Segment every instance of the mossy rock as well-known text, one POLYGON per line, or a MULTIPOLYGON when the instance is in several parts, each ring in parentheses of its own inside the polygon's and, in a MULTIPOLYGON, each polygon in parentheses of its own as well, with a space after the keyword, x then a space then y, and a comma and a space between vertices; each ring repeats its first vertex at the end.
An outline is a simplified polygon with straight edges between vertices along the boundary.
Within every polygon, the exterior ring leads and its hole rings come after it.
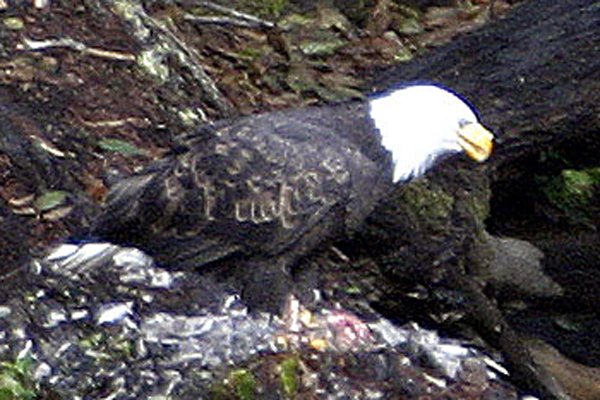
POLYGON ((562 217, 569 223, 575 225, 580 225, 593 226, 597 220, 600 212, 600 207, 598 202, 600 185, 600 167, 577 170, 568 169, 564 170, 557 176, 545 182, 542 189, 550 203, 558 209, 562 213, 562 217))

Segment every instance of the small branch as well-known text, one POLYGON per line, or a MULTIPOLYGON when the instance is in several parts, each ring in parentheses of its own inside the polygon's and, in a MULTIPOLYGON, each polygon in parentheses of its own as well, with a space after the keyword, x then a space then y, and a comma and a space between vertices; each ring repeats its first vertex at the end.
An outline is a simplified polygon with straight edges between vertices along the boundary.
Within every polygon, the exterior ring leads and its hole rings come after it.
POLYGON ((104 0, 104 4, 127 23, 131 30, 129 35, 148 53, 155 49, 162 53, 169 53, 190 71, 193 78, 208 101, 220 111, 222 117, 233 115, 233 109, 219 90, 215 83, 205 71, 200 57, 197 51, 183 41, 174 33, 177 29, 168 18, 162 22, 150 16, 138 2, 131 1, 104 0))
POLYGON ((142 118, 134 117, 130 117, 117 120, 89 121, 81 119, 82 123, 87 126, 95 128, 115 128, 127 125, 131 125, 137 128, 145 127, 145 128, 151 125, 150 121, 142 118))
MULTIPOLYGON (((150 17, 146 22, 162 33, 167 38, 171 39, 172 43, 183 53, 185 54, 188 61, 188 66, 194 77, 201 85, 205 93, 214 105, 226 116, 231 115, 232 109, 223 96, 212 79, 205 71, 198 52, 193 47, 189 46, 176 35, 173 32, 165 23, 159 23, 150 17)), ((171 21, 167 21, 169 24, 171 21)))
POLYGON ((207 1, 194 2, 195 6, 196 5, 231 16, 239 21, 244 21, 254 27, 258 27, 271 29, 274 28, 275 24, 269 21, 264 20, 248 14, 240 12, 236 10, 207 1))
POLYGON ((22 43, 17 45, 17 50, 25 50, 38 51, 53 48, 68 48, 93 56, 122 61, 135 61, 135 56, 131 54, 90 47, 76 40, 68 38, 41 40, 32 40, 24 38, 22 43))
POLYGON ((187 14, 183 18, 184 20, 196 23, 205 24, 210 24, 228 26, 234 26, 244 28, 260 28, 258 29, 267 28, 272 28, 273 24, 265 22, 266 23, 259 23, 252 21, 243 20, 234 18, 227 17, 207 16, 199 16, 187 14))

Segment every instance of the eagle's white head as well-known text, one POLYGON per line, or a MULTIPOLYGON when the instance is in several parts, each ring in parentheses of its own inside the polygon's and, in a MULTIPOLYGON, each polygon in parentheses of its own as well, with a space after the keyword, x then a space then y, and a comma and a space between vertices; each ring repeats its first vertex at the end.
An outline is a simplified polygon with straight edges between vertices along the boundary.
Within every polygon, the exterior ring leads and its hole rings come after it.
POLYGON ((434 84, 423 84, 403 87, 389 94, 374 98, 370 102, 370 115, 381 134, 383 146, 391 152, 394 160, 394 182, 402 181, 423 174, 433 163, 437 157, 443 154, 464 151, 469 157, 482 162, 490 156, 493 146, 493 135, 479 123, 477 115, 466 101, 450 91, 434 84))

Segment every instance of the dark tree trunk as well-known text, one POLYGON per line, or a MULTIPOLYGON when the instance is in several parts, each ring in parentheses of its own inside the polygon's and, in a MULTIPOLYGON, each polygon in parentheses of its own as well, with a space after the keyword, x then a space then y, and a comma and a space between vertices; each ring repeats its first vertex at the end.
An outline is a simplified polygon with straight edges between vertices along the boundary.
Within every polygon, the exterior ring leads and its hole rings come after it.
MULTIPOLYGON (((518 156, 531 147, 550 142, 557 143, 578 139, 591 144, 598 135, 600 120, 596 117, 600 109, 600 7, 597 2, 590 0, 553 1, 549 0, 532 0, 517 5, 504 17, 454 41, 442 48, 433 50, 411 63, 398 66, 376 81, 375 89, 385 88, 395 83, 413 79, 437 81, 454 88, 471 100, 481 113, 483 119, 500 137, 496 164, 518 156)), ((597 154, 598 144, 593 148, 578 147, 582 157, 597 154)))
MULTIPOLYGON (((423 80, 439 82, 455 89, 469 98, 480 112, 483 120, 499 137, 496 154, 488 165, 487 172, 492 181, 492 216, 496 205, 505 211, 514 209, 504 205, 524 202, 536 173, 558 171, 563 168, 598 166, 600 158, 600 69, 600 4, 590 0, 555 1, 551 0, 533 0, 517 5, 504 17, 439 49, 435 49, 410 63, 393 68, 376 81, 374 89, 379 90, 406 80, 423 80), (549 161, 540 155, 558 152, 561 157, 549 161)), ((559 399, 569 398, 543 368, 535 365, 521 341, 490 300, 481 294, 480 289, 457 272, 455 284, 462 288, 471 305, 467 312, 482 336, 504 353, 515 380, 546 398, 559 399)), ((499 218, 509 218, 501 213, 499 218)))

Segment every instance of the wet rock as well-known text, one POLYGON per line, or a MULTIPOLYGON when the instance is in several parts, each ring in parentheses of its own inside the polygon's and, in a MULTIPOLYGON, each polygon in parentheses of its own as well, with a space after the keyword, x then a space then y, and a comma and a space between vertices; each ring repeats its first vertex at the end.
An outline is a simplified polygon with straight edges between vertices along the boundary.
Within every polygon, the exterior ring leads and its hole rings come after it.
POLYGON ((472 253, 473 265, 484 264, 483 270, 476 273, 487 283, 493 287, 497 297, 508 298, 515 296, 522 298, 531 298, 556 297, 564 294, 561 286, 544 273, 542 263, 544 256, 543 252, 527 241, 511 238, 498 238, 483 232, 480 241, 476 242, 472 253))

